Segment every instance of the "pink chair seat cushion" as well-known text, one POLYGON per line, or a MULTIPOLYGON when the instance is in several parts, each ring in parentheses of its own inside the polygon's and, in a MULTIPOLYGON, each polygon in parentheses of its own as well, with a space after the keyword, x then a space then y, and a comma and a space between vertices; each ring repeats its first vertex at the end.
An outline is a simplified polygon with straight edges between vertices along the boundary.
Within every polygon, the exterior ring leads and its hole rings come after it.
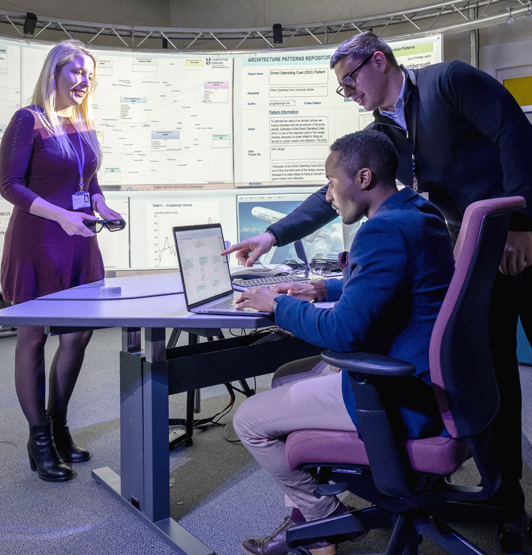
MULTIPOLYGON (((302 430, 289 434, 286 443, 285 454, 287 465, 293 470, 302 464, 317 463, 326 463, 342 465, 355 465, 370 466, 363 441, 359 439, 357 432, 349 432, 322 430, 302 430)), ((406 465, 415 471, 445 476, 453 473, 469 458, 470 454, 466 441, 442 437, 438 437, 401 441, 400 445, 403 452, 406 465)))

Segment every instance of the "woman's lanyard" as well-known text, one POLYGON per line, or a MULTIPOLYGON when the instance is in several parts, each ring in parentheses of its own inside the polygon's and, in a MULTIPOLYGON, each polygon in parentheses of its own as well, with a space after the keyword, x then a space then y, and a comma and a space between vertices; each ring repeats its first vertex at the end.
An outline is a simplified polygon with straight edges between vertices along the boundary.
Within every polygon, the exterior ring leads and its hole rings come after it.
POLYGON ((84 191, 83 175, 83 171, 85 163, 85 154, 81 138, 79 131, 77 133, 80 148, 81 156, 78 154, 71 142, 77 161, 78 165, 79 179, 79 191, 72 195, 73 209, 76 210, 82 208, 90 207, 90 197, 89 193, 84 191))
POLYGON ((77 135, 80 147, 81 157, 73 147, 73 149, 77 159, 78 164, 79 178, 79 182, 80 192, 83 192, 84 188, 83 179, 83 172, 85 161, 85 155, 79 131, 78 130, 77 135))

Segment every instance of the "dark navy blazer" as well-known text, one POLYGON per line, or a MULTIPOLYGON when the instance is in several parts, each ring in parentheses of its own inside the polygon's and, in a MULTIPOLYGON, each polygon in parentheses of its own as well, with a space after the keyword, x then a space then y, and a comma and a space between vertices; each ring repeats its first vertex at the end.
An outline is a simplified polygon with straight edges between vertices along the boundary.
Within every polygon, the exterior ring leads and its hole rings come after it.
MULTIPOLYGON (((434 413, 435 407, 430 382, 428 357, 430 338, 434 324, 454 271, 454 261, 451 243, 443 217, 433 205, 407 187, 396 193, 383 202, 376 213, 363 224, 355 236, 349 255, 348 276, 345 280, 327 280, 327 301, 338 301, 331 310, 317 308, 311 303, 289 296, 277 296, 276 322, 278 326, 311 343, 337 351, 360 351, 383 354, 411 362, 416 368, 416 374, 421 380, 413 378, 402 380, 405 390, 401 394, 401 406, 410 405, 409 392, 413 393, 413 403, 420 394, 417 390, 427 385, 430 411, 434 413)), ((407 428, 406 435, 413 438, 429 432, 422 421, 409 423, 410 416, 402 414, 407 428)), ((345 378, 344 399, 355 423, 354 400, 348 380, 345 378)), ((411 406, 415 413, 423 410, 426 399, 420 399, 419 411, 411 406)), ((401 386, 393 385, 395 393, 401 386)))

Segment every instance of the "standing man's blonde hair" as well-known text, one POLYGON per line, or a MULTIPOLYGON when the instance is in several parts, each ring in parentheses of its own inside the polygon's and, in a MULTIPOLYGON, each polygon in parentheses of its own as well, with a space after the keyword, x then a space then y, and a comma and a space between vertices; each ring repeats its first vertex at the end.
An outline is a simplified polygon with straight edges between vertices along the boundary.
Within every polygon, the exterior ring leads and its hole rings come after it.
POLYGON ((89 91, 80 105, 72 107, 72 122, 82 139, 93 151, 97 159, 98 167, 100 166, 102 157, 101 149, 95 132, 92 108, 92 97, 96 87, 97 65, 95 57, 85 46, 82 42, 75 40, 65 40, 51 49, 46 58, 34 90, 31 103, 42 124, 58 144, 62 153, 66 156, 74 155, 73 147, 56 112, 56 78, 64 66, 77 56, 84 55, 88 56, 94 61, 94 72, 89 91))

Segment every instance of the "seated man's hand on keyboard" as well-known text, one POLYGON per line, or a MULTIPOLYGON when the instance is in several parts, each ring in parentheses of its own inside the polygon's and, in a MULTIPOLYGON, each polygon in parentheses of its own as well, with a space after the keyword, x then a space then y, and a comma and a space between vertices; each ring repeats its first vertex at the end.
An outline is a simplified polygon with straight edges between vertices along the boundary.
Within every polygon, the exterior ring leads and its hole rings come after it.
POLYGON ((240 309, 247 308, 253 308, 262 312, 272 312, 272 306, 273 300, 280 294, 267 287, 255 287, 243 292, 241 296, 236 301, 236 308, 240 309))
POLYGON ((272 290, 278 294, 282 294, 285 293, 291 296, 302 299, 302 300, 311 301, 315 300, 317 297, 317 293, 315 288, 312 283, 297 282, 288 282, 276 284, 272 286, 272 290))

